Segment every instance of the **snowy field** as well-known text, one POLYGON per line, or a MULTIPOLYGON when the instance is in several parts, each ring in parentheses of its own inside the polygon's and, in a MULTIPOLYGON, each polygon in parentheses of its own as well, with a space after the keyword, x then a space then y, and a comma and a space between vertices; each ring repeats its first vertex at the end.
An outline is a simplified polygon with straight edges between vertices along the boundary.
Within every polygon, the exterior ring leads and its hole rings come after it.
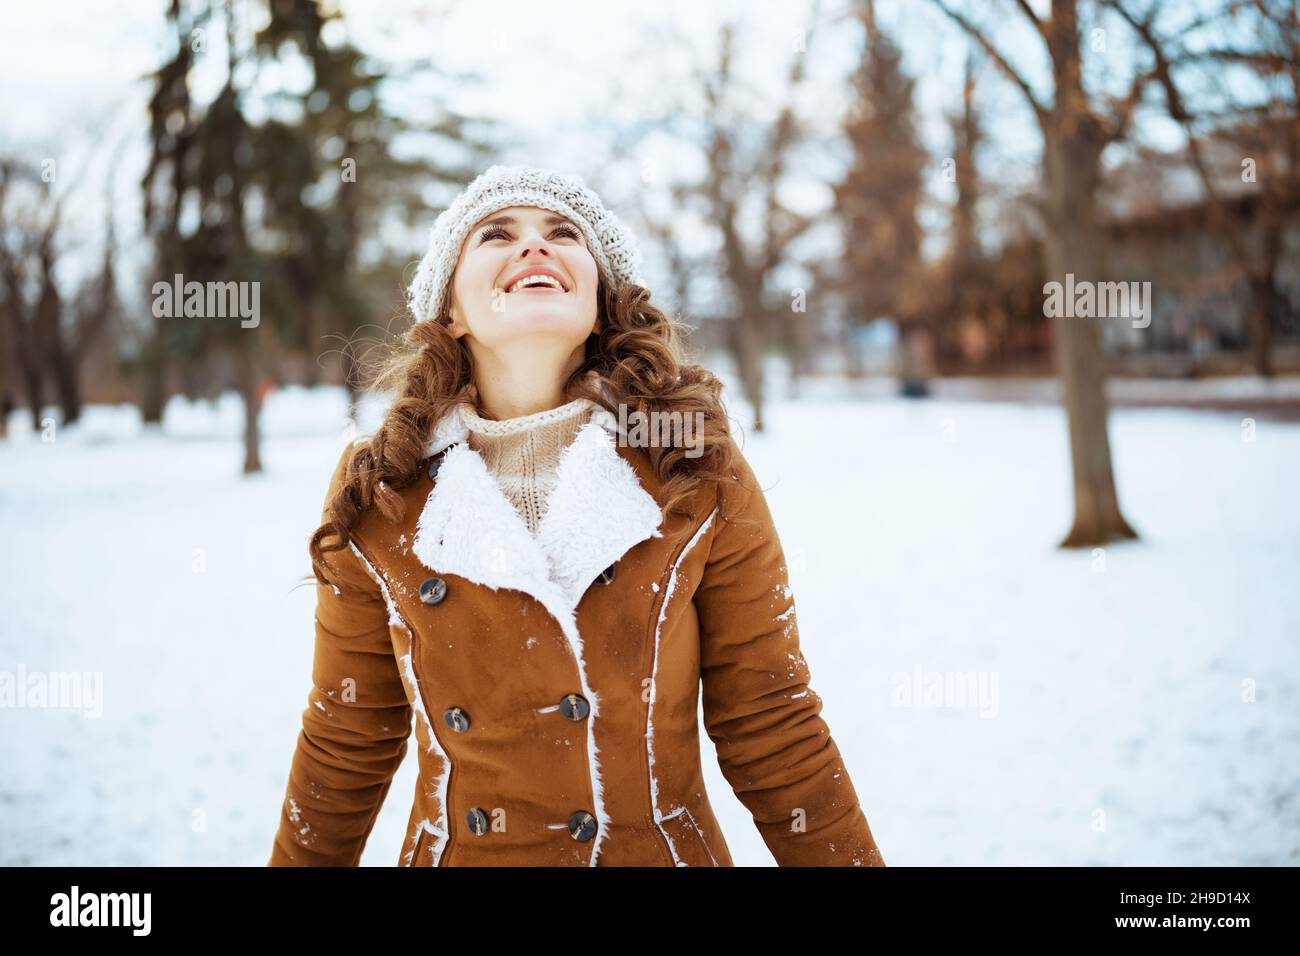
MULTIPOLYGON (((1095 554, 1056 551, 1071 514, 1064 415, 1050 406, 818 399, 772 404, 767 435, 747 437, 743 448, 765 486, 788 557, 810 675, 888 865, 1300 864, 1300 425, 1260 422, 1250 443, 1238 416, 1180 411, 1116 411, 1111 427, 1123 508, 1143 539, 1095 554), (957 693, 965 677, 976 696, 957 693)), ((0 672, 102 674, 101 714, 68 708, 0 707, 0 864, 263 865, 269 856, 310 677, 313 599, 305 548, 330 471, 347 436, 339 393, 286 390, 271 396, 265 415, 264 476, 240 478, 239 407, 233 399, 213 409, 173 402, 161 432, 142 433, 131 409, 91 408, 84 425, 43 443, 18 413, 0 450, 0 524, 5 544, 0 590, 0 672)), ((718 771, 712 745, 702 733, 708 789, 737 865, 773 865, 752 822, 718 771)), ((416 781, 413 743, 372 833, 363 864, 394 865, 416 781)))

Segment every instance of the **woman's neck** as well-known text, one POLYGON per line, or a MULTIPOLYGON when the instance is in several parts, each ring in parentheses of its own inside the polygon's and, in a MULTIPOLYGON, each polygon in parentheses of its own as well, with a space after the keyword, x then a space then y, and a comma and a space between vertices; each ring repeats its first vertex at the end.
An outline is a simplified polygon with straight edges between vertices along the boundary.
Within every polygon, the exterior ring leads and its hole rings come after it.
POLYGON ((483 417, 499 420, 515 418, 558 407, 569 401, 562 388, 570 375, 581 363, 583 357, 580 349, 561 367, 557 368, 535 361, 524 365, 514 364, 507 366, 493 362, 476 363, 474 383, 483 417))

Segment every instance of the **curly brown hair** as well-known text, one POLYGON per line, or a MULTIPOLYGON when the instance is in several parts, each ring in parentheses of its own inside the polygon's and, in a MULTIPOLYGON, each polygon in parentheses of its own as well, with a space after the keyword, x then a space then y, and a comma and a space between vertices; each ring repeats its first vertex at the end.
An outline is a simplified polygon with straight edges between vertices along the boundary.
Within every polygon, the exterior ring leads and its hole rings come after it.
MULTIPOLYGON (((567 401, 584 397, 616 414, 618 405, 644 413, 674 411, 689 416, 703 412, 702 452, 689 458, 685 447, 669 445, 645 448, 663 488, 660 505, 666 515, 691 515, 685 503, 702 481, 722 482, 731 478, 735 450, 721 396, 722 383, 704 366, 684 360, 686 326, 651 304, 649 290, 631 283, 612 293, 602 280, 597 291, 600 328, 587 339, 584 360, 563 385, 567 401)), ((333 583, 333 570, 325 555, 349 547, 352 530, 372 506, 390 522, 402 520, 405 505, 399 492, 414 483, 422 473, 429 430, 449 409, 474 395, 471 354, 465 342, 452 335, 446 310, 437 319, 414 324, 400 340, 396 354, 384 365, 370 387, 397 395, 375 435, 352 446, 340 486, 327 505, 327 519, 311 536, 309 548, 314 576, 322 584, 333 583)))

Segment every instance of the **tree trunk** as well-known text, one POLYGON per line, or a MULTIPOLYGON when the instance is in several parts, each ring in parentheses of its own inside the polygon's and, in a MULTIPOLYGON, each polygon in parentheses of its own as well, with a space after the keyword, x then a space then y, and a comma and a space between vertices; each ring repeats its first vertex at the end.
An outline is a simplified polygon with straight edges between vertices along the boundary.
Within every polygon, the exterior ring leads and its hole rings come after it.
POLYGON ((863 379, 866 373, 858 336, 858 327, 852 319, 845 317, 837 329, 840 342, 840 346, 845 359, 845 368, 848 379, 856 381, 863 379))
POLYGON ((1263 378, 1271 378, 1273 374, 1272 355, 1273 321, 1278 303, 1278 299, 1273 277, 1269 275, 1264 277, 1252 277, 1250 310, 1248 322, 1251 362, 1256 373, 1263 378))
MULTIPOLYGON (((20 378, 31 412, 33 430, 37 432, 41 431, 41 411, 43 400, 43 375, 35 356, 35 349, 30 340, 19 338, 16 343, 15 360, 20 378)), ((15 329, 17 337, 29 335, 29 329, 15 329)))
POLYGON ((313 296, 304 295, 301 300, 301 312, 306 358, 303 385, 308 388, 316 387, 321 381, 320 355, 321 321, 320 309, 313 296))
POLYGON ((166 395, 165 388, 167 367, 165 341, 166 329, 163 324, 168 319, 155 319, 155 326, 143 354, 142 375, 141 413, 144 423, 161 423, 166 395))
POLYGON ((239 386, 245 409, 244 454, 243 474, 259 473, 263 470, 260 458, 260 434, 259 421, 262 396, 256 362, 250 345, 240 346, 238 355, 239 377, 239 386))
POLYGON ((48 360, 62 412, 62 424, 66 426, 78 421, 81 413, 81 401, 76 360, 71 350, 66 347, 61 329, 55 328, 49 351, 48 360))
POLYGON ((54 278, 56 259, 53 249, 53 227, 42 243, 39 255, 41 271, 41 287, 35 313, 35 332, 38 343, 37 353, 53 381, 56 396, 62 411, 62 426, 71 425, 79 419, 80 405, 76 379, 76 369, 72 361, 71 350, 66 346, 63 319, 65 311, 63 301, 54 278))
POLYGON ((28 395, 33 430, 38 433, 41 431, 42 387, 41 376, 24 375, 24 382, 28 395))
MULTIPOLYGON (((1062 398, 1068 421, 1073 473, 1075 512, 1073 525, 1061 547, 1092 547, 1112 541, 1138 537, 1121 514, 1114 479, 1107 425, 1108 404, 1105 392, 1105 358, 1100 341, 1098 322, 1116 320, 1072 317, 1067 314, 1052 319, 1062 398)), ((1046 131, 1045 153, 1047 198, 1047 260, 1050 280, 1065 283, 1067 273, 1074 273, 1075 282, 1099 280, 1101 256, 1100 233, 1095 218, 1094 193, 1101 147, 1086 123, 1056 123, 1046 131)))
POLYGON ((760 433, 763 429, 763 401, 762 350, 758 327, 758 315, 754 312, 742 307, 742 312, 734 319, 733 351, 742 390, 753 411, 753 430, 760 433))
POLYGON ((793 399, 798 396, 802 382, 811 372, 810 345, 811 331, 808 313, 796 311, 792 308, 788 313, 780 312, 774 317, 780 324, 779 332, 786 355, 789 375, 788 396, 793 399))

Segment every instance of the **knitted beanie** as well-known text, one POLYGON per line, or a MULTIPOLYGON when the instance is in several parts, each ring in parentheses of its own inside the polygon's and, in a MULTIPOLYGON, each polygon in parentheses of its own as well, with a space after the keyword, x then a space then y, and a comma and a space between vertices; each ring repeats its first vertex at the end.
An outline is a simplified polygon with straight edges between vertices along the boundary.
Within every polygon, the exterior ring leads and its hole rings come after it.
POLYGON ((476 178, 433 222, 428 249, 408 290, 408 304, 417 323, 438 318, 446 302, 448 285, 459 258, 462 242, 476 223, 490 213, 509 206, 536 206, 565 216, 580 228, 604 282, 613 290, 627 283, 642 285, 639 253, 632 235, 579 176, 568 176, 537 167, 493 165, 476 178))

